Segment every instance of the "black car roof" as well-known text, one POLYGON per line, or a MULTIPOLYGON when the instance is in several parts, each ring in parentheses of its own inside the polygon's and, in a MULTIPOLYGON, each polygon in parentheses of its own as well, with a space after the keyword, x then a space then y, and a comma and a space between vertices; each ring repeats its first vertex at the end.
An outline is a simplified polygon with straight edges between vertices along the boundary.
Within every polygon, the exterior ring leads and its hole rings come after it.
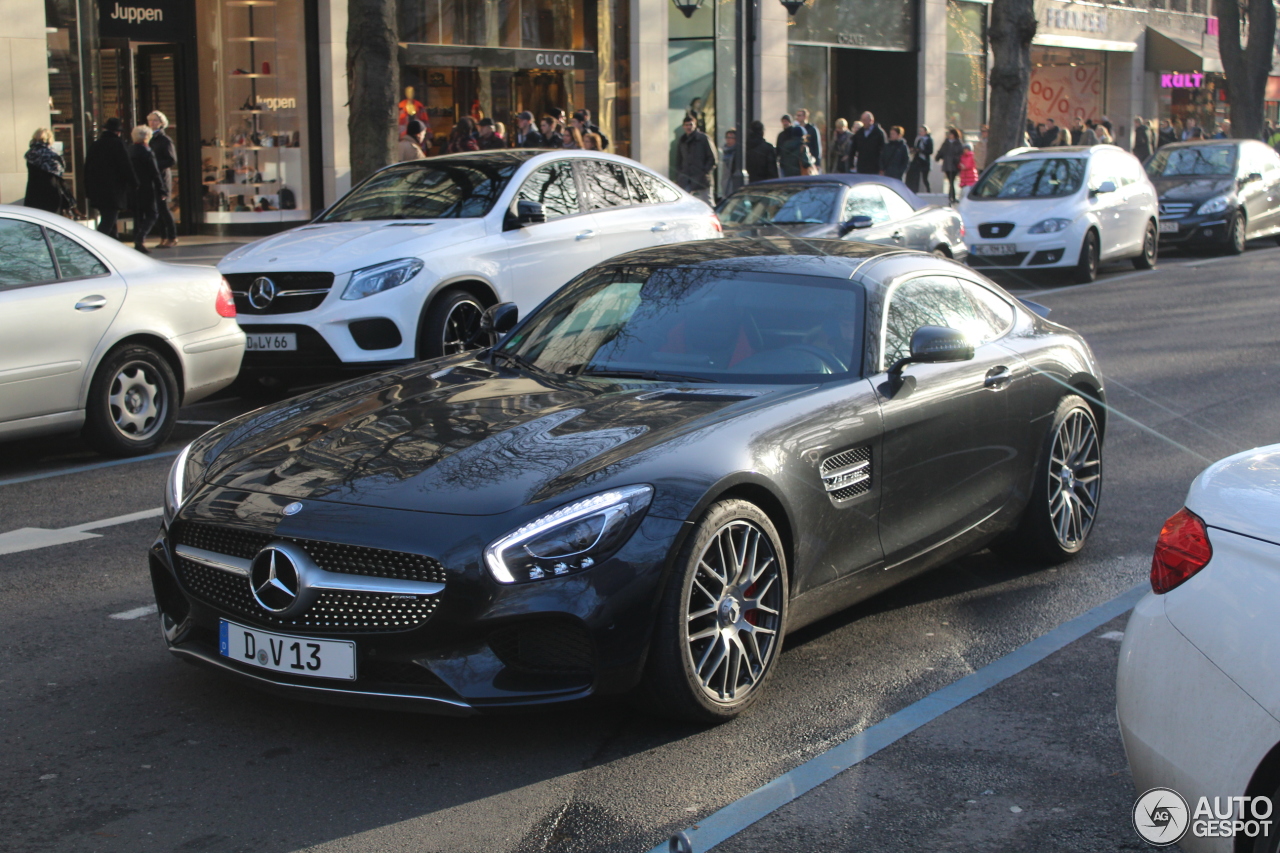
POLYGON ((841 240, 760 237, 756 238, 729 238, 673 244, 624 253, 610 260, 608 266, 662 266, 701 267, 812 275, 848 279, 865 260, 902 250, 875 244, 841 240))
POLYGON ((917 211, 929 205, 913 192, 900 180, 891 177, 869 174, 847 173, 828 173, 819 175, 786 177, 755 181, 745 187, 741 188, 738 192, 762 185, 835 183, 851 186, 863 183, 875 183, 887 186, 903 197, 917 211))

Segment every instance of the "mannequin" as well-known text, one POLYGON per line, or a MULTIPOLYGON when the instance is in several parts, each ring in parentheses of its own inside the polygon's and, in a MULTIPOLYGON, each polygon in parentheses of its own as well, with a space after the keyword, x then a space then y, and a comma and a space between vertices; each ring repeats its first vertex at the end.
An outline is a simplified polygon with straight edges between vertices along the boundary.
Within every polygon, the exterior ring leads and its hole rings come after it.
POLYGON ((430 123, 424 105, 419 101, 415 99, 415 90, 413 86, 406 86, 404 90, 404 99, 398 103, 399 115, 398 123, 401 137, 405 136, 408 123, 411 119, 416 119, 426 125, 428 136, 430 135, 430 123))

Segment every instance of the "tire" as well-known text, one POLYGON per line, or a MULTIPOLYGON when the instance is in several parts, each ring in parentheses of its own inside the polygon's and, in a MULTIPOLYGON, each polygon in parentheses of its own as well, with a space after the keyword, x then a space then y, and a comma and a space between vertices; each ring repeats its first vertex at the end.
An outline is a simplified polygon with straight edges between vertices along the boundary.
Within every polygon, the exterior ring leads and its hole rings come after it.
POLYGON ((1243 211, 1238 211, 1233 218, 1229 227, 1226 246, 1224 250, 1227 255, 1240 255, 1244 253, 1246 246, 1247 222, 1243 211))
POLYGON ((940 245, 933 250, 932 254, 936 257, 944 259, 952 259, 952 256, 947 247, 940 245))
POLYGON ((777 531, 767 515, 755 505, 736 498, 713 503, 681 550, 663 590, 653 642, 641 688, 644 698, 659 714, 697 722, 718 723, 732 719, 757 702, 774 670, 784 636, 789 589, 785 559, 777 531))
MULTIPOLYGON (((1244 848, 1249 853, 1277 853, 1280 849, 1280 833, 1273 831, 1265 835, 1261 834, 1251 841, 1246 841, 1244 848)), ((1280 787, 1270 793, 1270 802, 1274 804, 1280 801, 1280 787)), ((1237 849, 1241 849, 1238 845, 1237 849)))
POLYGON ((455 354, 476 348, 471 342, 474 335, 479 329, 479 322, 485 308, 478 299, 467 291, 447 291, 437 298, 425 313, 420 324, 417 345, 418 359, 426 359, 455 354))
POLYGON ((1083 549, 1096 517, 1101 490, 1103 469, 1100 437, 1093 411, 1083 398, 1073 394, 1065 396, 1059 401, 1052 424, 1043 441, 1028 503, 1017 528, 1000 543, 999 551, 1008 556, 1030 557, 1043 563, 1056 564, 1069 560, 1083 549), (1069 477, 1062 469, 1071 468, 1069 477))
POLYGON ((155 350, 144 345, 126 345, 109 352, 98 367, 90 386, 82 435, 86 442, 98 452, 115 456, 135 456, 152 452, 166 440, 174 429, 180 399, 175 374, 167 361, 155 350))
POLYGON ((1144 232, 1143 249, 1142 254, 1133 259, 1133 264, 1136 269, 1143 270, 1153 269, 1156 265, 1158 250, 1158 232, 1154 222, 1149 221, 1144 232))
POLYGON ((1087 284, 1096 280, 1099 263, 1099 239, 1097 233, 1090 228, 1082 242, 1079 258, 1072 274, 1072 280, 1078 284, 1087 284))

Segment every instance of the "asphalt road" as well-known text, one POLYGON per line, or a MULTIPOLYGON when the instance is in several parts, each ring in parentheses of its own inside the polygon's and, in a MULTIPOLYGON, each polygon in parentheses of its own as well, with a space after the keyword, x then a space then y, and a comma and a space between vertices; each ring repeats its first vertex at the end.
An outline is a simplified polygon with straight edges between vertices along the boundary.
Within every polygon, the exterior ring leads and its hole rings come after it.
MULTIPOLYGON (((1103 365, 1112 406, 1101 517, 1085 554, 1068 565, 1048 570, 980 552, 790 636, 768 699, 739 720, 711 730, 649 718, 618 701, 527 715, 462 720, 320 707, 268 697, 171 659, 163 648, 153 616, 130 614, 151 603, 144 554, 158 526, 154 518, 77 531, 65 530, 158 508, 169 457, 80 471, 100 461, 72 437, 0 444, 0 848, 27 851, 503 851, 642 851, 833 745, 1144 580, 1155 535, 1204 464, 1232 452, 1276 441, 1280 420, 1279 247, 1259 245, 1240 258, 1169 258, 1152 274, 1110 269, 1097 284, 1036 293, 1056 319, 1085 333, 1103 365), (47 530, 54 544, 5 553, 5 535, 26 527, 47 530)), ((1115 757, 1119 736, 1105 723, 1113 664, 1083 653, 1057 661, 1042 677, 1092 684, 1104 713, 1066 732, 1079 749, 1104 752, 1109 796, 1080 791, 1095 801, 1083 823, 1111 804, 1101 825, 1123 835, 1132 800, 1115 757)), ((170 451, 248 405, 225 398, 184 409, 170 451)), ((1032 836, 976 820, 956 850, 1025 850, 1032 836)), ((982 753, 955 751, 947 757, 951 776, 982 777, 982 753)), ((1098 850, 1100 837, 1093 830, 1055 839, 1053 850, 1098 850)), ((1056 758, 1028 739, 1022 759, 1052 775, 1056 758)), ((744 838, 731 849, 795 849, 783 836, 744 838)), ((943 732, 985 725, 962 707, 943 732)), ((904 765, 930 775, 928 753, 907 753, 904 765)), ((839 827, 856 837, 859 819, 845 814, 839 827)), ((1088 767, 1071 778, 1073 788, 1088 787, 1088 767)), ((921 785, 919 796, 941 796, 938 785, 921 785)), ((888 849, 869 834, 860 849, 888 849)), ((891 849, 907 849, 912 836, 900 834, 891 849)))

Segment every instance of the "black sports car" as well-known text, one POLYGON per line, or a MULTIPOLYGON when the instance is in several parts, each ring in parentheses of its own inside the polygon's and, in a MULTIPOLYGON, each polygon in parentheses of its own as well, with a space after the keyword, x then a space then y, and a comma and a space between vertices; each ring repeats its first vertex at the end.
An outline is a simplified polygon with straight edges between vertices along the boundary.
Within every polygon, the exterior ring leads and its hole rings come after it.
POLYGON ((994 540, 1025 556, 1056 562, 1081 550, 1096 516, 1102 476, 1103 387, 1089 347, 1077 334, 1046 320, 959 262, 867 244, 775 238, 690 243, 622 255, 579 276, 512 329, 515 306, 497 305, 485 316, 500 345, 342 384, 247 414, 207 433, 180 455, 169 480, 164 528, 149 555, 165 638, 174 653, 266 688, 306 698, 460 714, 636 690, 665 713, 709 721, 732 717, 759 697, 787 632, 994 540))

